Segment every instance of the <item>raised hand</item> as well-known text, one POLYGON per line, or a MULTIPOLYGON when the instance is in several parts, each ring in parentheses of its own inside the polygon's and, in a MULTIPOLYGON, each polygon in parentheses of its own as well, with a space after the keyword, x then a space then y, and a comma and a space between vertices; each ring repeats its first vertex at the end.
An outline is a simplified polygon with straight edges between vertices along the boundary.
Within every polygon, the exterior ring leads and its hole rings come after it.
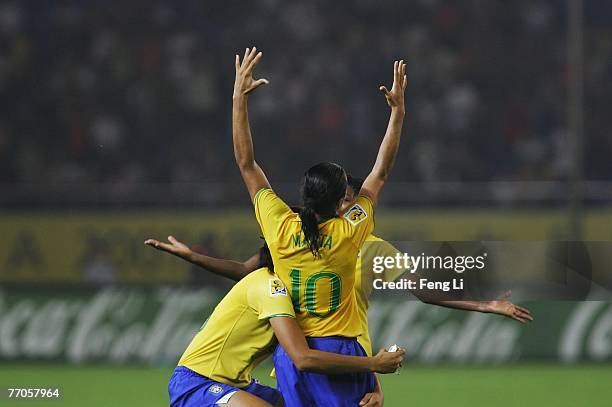
POLYGON ((392 108, 397 108, 404 109, 404 95, 407 84, 406 71, 406 65, 403 60, 394 62, 394 78, 391 90, 390 92, 383 84, 379 89, 384 94, 388 104, 392 108))
POLYGON ((270 83, 267 79, 263 79, 255 80, 252 75, 254 69, 261 59, 263 54, 261 52, 257 53, 256 47, 251 48, 247 48, 241 64, 239 55, 236 53, 235 60, 236 75, 233 94, 234 98, 241 96, 247 95, 261 85, 270 83))
POLYGON ((499 299, 489 302, 489 312, 505 316, 520 322, 523 323, 529 322, 534 320, 528 309, 521 307, 510 302, 509 299, 511 296, 511 291, 506 291, 499 299))
POLYGON ((161 251, 164 251, 177 256, 184 259, 188 259, 192 253, 192 251, 189 247, 172 236, 168 236, 169 243, 162 242, 155 239, 149 239, 145 240, 144 244, 154 248, 161 251))

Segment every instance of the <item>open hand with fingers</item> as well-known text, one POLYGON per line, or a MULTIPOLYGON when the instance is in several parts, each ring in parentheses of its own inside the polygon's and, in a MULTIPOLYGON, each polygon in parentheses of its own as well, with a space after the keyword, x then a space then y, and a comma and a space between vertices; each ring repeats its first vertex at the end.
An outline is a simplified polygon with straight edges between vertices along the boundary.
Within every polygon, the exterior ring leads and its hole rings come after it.
POLYGON ((514 304, 509 301, 509 299, 511 296, 511 291, 506 291, 499 299, 488 302, 488 312, 497 314, 508 317, 517 321, 524 323, 529 322, 534 320, 529 310, 523 307, 514 304))
POLYGON ((392 108, 404 109, 404 95, 407 84, 406 71, 406 65, 403 60, 394 62, 394 78, 391 90, 390 91, 383 85, 379 88, 386 98, 388 105, 392 108))
POLYGON ((149 239, 145 240, 144 244, 152 247, 158 250, 167 252, 174 255, 187 260, 191 257, 192 251, 189 247, 172 236, 168 236, 168 243, 162 242, 158 240, 154 239, 149 239))
POLYGON ((262 58, 262 52, 257 53, 256 47, 251 48, 247 48, 241 63, 238 53, 235 57, 235 65, 236 73, 233 96, 234 98, 247 95, 261 85, 270 83, 267 79, 263 79, 255 80, 252 75, 254 69, 262 58))

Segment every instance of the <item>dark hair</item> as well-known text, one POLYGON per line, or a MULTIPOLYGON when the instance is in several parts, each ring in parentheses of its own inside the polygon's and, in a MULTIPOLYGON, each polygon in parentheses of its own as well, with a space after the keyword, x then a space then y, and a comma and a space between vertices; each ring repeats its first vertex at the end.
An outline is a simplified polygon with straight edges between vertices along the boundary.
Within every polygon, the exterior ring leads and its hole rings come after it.
POLYGON ((319 226, 317 215, 323 220, 331 218, 335 216, 339 203, 346 193, 347 181, 347 177, 344 170, 340 165, 332 163, 320 163, 308 169, 304 175, 302 186, 302 194, 303 208, 301 208, 299 214, 302 224, 302 229, 304 236, 304 240, 315 257, 319 257, 319 250, 321 246, 319 226))
POLYGON ((273 274, 274 270, 274 265, 273 263, 271 254, 266 242, 265 241, 263 245, 260 249, 259 252, 259 268, 263 268, 265 267, 269 269, 273 274))
POLYGON ((347 174, 347 182, 349 187, 353 190, 355 195, 358 195, 363 185, 365 179, 361 178, 355 177, 350 174, 347 174))

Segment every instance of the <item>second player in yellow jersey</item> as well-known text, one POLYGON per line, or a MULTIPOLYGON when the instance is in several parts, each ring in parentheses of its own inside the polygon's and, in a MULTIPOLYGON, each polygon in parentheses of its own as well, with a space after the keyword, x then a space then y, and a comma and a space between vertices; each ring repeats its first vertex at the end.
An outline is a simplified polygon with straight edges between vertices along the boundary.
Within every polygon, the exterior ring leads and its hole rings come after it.
POLYGON ((295 317, 294 310, 284 285, 280 279, 272 274, 265 268, 260 268, 239 281, 217 306, 215 310, 194 338, 182 356, 178 364, 216 381, 241 387, 252 383, 251 372, 260 362, 272 354, 277 341, 267 319, 280 316, 295 317))

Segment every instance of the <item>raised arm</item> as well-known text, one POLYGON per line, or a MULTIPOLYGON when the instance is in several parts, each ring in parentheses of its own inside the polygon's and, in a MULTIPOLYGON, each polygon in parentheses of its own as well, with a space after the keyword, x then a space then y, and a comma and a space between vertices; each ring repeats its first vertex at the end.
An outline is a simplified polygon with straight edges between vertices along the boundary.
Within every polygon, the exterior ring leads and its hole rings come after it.
POLYGON ((254 155, 252 139, 248 117, 247 103, 248 95, 259 86, 270 83, 265 79, 254 80, 252 74, 254 69, 262 57, 262 52, 257 53, 255 46, 251 49, 247 48, 241 64, 239 55, 236 55, 235 64, 236 73, 233 96, 232 130, 234 151, 235 159, 252 200, 259 189, 271 187, 264 173, 255 160, 254 155))
POLYGON ((407 81, 405 73, 406 66, 403 61, 394 61, 394 78, 391 92, 384 86, 380 87, 386 98, 388 104, 391 108, 391 112, 389 121, 385 135, 379 149, 376 161, 371 172, 366 178, 361 189, 361 193, 371 198, 374 203, 376 203, 379 195, 392 170, 397 152, 399 148, 400 139, 403 121, 405 113, 404 96, 407 81))
POLYGON ((172 254, 184 260, 188 261, 213 273, 236 281, 240 280, 251 272, 257 269, 259 265, 259 252, 243 262, 216 258, 208 256, 195 252, 189 247, 172 236, 168 236, 168 244, 155 239, 149 239, 145 240, 144 244, 159 250, 172 254))
POLYGON ((269 319, 278 340, 299 370, 328 374, 338 374, 356 372, 366 372, 393 373, 400 367, 405 351, 401 349, 396 352, 388 352, 383 349, 375 357, 350 356, 316 350, 310 348, 301 329, 295 319, 288 317, 280 316, 269 319))

